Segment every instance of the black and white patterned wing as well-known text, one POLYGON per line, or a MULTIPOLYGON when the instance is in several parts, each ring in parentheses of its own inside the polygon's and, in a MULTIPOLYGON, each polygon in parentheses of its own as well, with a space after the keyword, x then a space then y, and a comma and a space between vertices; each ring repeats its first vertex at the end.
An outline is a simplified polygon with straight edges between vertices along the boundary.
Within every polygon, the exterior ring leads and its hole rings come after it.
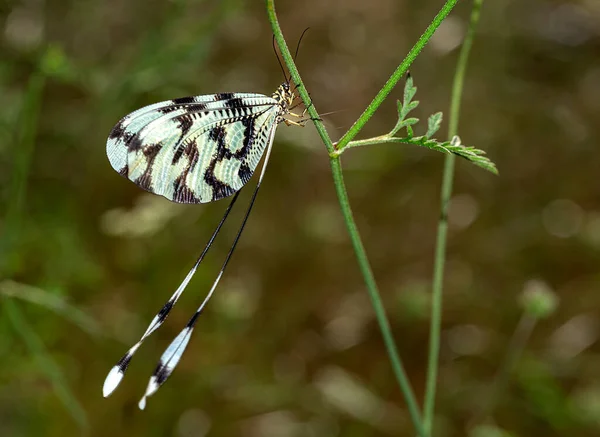
POLYGON ((259 94, 228 93, 179 99, 154 104, 134 112, 124 118, 113 128, 107 143, 107 154, 113 168, 145 190, 161 195, 172 201, 182 203, 204 203, 227 197, 240 189, 251 177, 263 154, 272 130, 277 125, 280 108, 275 99, 259 94))
POLYGON ((128 149, 127 145, 145 125, 177 109, 181 109, 195 104, 199 106, 216 100, 213 95, 204 95, 206 96, 187 97, 165 101, 146 106, 135 111, 122 118, 113 128, 110 133, 107 142, 107 155, 112 167, 119 173, 126 173, 127 155, 128 149))

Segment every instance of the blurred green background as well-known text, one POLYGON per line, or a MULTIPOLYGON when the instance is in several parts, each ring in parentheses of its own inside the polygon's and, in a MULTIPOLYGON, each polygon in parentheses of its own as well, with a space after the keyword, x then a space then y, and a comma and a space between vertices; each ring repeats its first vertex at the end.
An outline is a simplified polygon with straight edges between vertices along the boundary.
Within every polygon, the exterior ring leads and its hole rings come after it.
MULTIPOLYGON (((184 277, 221 216, 227 201, 201 206, 177 205, 144 192, 112 170, 104 153, 108 131, 124 115, 144 105, 169 98, 229 91, 272 93, 283 79, 271 46, 272 36, 262 1, 5 0, 0 3, 0 436, 242 436, 246 437, 337 436, 414 436, 405 405, 395 381, 337 205, 325 149, 312 128, 279 128, 270 165, 250 221, 221 285, 199 322, 188 351, 172 377, 140 413, 136 404, 160 355, 204 297, 235 234, 243 209, 240 204, 170 318, 137 354, 122 385, 108 400, 100 391, 107 372, 146 329, 147 324, 184 277)), ((459 132, 464 143, 485 150, 501 171, 497 177, 459 159, 451 209, 435 436, 600 436, 600 2, 592 0, 507 2, 486 1, 467 72, 459 132), (557 299, 556 311, 534 325, 523 313, 522 296, 541 291, 557 299), (487 418, 481 408, 491 401, 492 381, 529 331, 533 331, 487 418)), ((385 145, 347 151, 342 160, 351 201, 416 397, 422 400, 427 356, 428 308, 443 155, 411 146, 385 145)), ((442 1, 338 0, 278 1, 280 23, 291 47, 308 26, 297 63, 318 111, 335 113, 323 118, 334 140, 352 124, 441 7, 442 1)), ((448 108, 451 80, 472 3, 463 1, 456 8, 412 66, 421 118, 448 108)), ((399 86, 361 134, 362 138, 387 132, 395 123, 399 86)))

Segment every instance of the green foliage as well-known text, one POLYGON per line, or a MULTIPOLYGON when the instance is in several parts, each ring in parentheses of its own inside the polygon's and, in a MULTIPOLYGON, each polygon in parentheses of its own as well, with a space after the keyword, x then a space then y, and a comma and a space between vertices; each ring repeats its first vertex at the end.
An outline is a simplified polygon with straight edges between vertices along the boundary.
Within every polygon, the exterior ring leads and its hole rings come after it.
POLYGON ((428 119, 428 129, 425 136, 430 139, 439 129, 440 128, 443 115, 441 111, 431 115, 428 119))
POLYGON ((71 416, 78 425, 83 433, 87 432, 89 426, 86 412, 71 390, 60 366, 47 350, 42 340, 34 328, 22 313, 19 307, 10 299, 5 298, 2 303, 3 311, 4 316, 9 320, 14 329, 16 335, 20 337, 22 341, 27 347, 31 355, 34 359, 40 372, 44 374, 53 387, 54 392, 71 416))
POLYGON ((412 98, 416 95, 417 88, 413 86, 413 80, 410 74, 407 78, 404 93, 403 101, 397 100, 398 112, 398 121, 396 125, 388 135, 392 136, 402 129, 406 129, 410 136, 412 136, 412 130, 411 126, 418 123, 419 119, 415 118, 407 118, 408 114, 419 106, 419 101, 412 101, 412 98))
POLYGON ((15 298, 38 305, 51 311, 71 322, 87 333, 98 337, 102 332, 97 322, 87 314, 68 302, 66 298, 49 292, 40 288, 20 283, 10 280, 0 281, 0 297, 15 298))
POLYGON ((405 84, 403 101, 398 101, 398 121, 395 126, 390 132, 388 136, 396 139, 403 143, 417 145, 448 154, 453 154, 463 158, 495 174, 498 173, 494 163, 487 158, 484 151, 476 148, 462 145, 459 137, 455 136, 449 141, 440 141, 433 138, 433 136, 440 128, 443 116, 442 112, 438 112, 428 117, 428 128, 426 134, 422 136, 415 136, 413 130, 412 126, 418 123, 419 119, 415 117, 407 118, 408 114, 419 106, 419 101, 412 100, 416 93, 417 89, 414 85, 412 77, 409 74, 405 84), (398 137, 394 136, 402 129, 405 129, 407 134, 405 137, 398 137))
POLYGON ((428 148, 442 153, 455 155, 465 159, 480 167, 493 173, 498 174, 495 164, 486 157, 484 151, 476 148, 463 145, 459 137, 455 135, 448 141, 440 141, 432 137, 440 128, 443 116, 441 112, 435 113, 428 117, 427 123, 428 127, 425 135, 415 136, 413 128, 420 120, 415 117, 409 117, 409 114, 419 106, 419 100, 412 100, 416 94, 417 89, 414 85, 412 76, 408 75, 405 85, 402 101, 397 101, 398 113, 398 121, 392 130, 387 134, 381 136, 363 140, 352 141, 345 147, 337 151, 334 155, 338 156, 348 148, 384 143, 401 143, 415 145, 428 148), (396 136, 402 130, 406 130, 406 136, 396 136))
MULTIPOLYGON (((374 114, 404 74, 439 26, 456 4, 457 0, 448 0, 408 54, 399 65, 362 114, 336 144, 333 144, 307 92, 281 31, 275 11, 274 0, 266 0, 267 10, 274 34, 274 38, 278 45, 284 61, 312 120, 321 138, 329 153, 332 175, 342 214, 371 300, 394 373, 407 405, 411 419, 417 433, 423 437, 431 435, 431 427, 433 412, 433 402, 435 390, 430 389, 436 385, 435 373, 428 372, 425 406, 425 415, 423 421, 411 386, 403 367, 371 267, 350 207, 339 157, 347 148, 389 142, 400 142, 422 146, 443 152, 449 155, 458 155, 493 173, 497 173, 495 165, 483 156, 484 152, 475 148, 462 146, 459 137, 454 135, 451 141, 440 142, 430 137, 440 128, 442 113, 437 113, 428 118, 427 135, 415 138, 412 126, 418 123, 418 118, 408 116, 410 112, 417 108, 419 101, 412 101, 417 91, 409 74, 404 89, 404 100, 398 103, 398 121, 390 133, 382 136, 365 140, 352 141, 374 114), (396 133, 403 129, 407 130, 407 137, 395 137, 396 133)), ((440 326, 432 326, 432 335, 438 340, 429 342, 435 350, 439 349, 440 326)), ((437 353, 429 357, 429 369, 437 368, 437 353)), ((432 306, 432 316, 440 313, 441 304, 438 298, 438 303, 432 306)), ((444 186, 449 186, 445 179, 444 186)), ((439 317, 433 317, 432 322, 439 317)), ((436 267, 436 272, 441 271, 436 267)))

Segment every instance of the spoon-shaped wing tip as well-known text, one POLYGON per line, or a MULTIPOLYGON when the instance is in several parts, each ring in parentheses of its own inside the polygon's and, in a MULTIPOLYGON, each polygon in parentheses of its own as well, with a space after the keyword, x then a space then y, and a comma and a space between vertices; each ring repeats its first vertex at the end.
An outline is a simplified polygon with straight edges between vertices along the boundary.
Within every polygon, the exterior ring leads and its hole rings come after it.
POLYGON ((124 374, 118 366, 114 366, 110 371, 106 378, 104 382, 103 389, 103 396, 108 397, 117 387, 121 381, 124 376, 124 374))

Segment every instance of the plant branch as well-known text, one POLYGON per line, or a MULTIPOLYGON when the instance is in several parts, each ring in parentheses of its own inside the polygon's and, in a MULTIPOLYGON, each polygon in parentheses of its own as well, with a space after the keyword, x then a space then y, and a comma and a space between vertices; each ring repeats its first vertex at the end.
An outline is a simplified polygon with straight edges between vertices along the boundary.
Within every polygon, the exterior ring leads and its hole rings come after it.
POLYGON ((357 260, 367 288, 394 373, 406 402, 413 425, 420 436, 425 437, 418 405, 396 347, 389 322, 387 318, 372 270, 351 210, 347 193, 344 182, 340 158, 331 154, 335 152, 333 143, 320 119, 319 115, 306 90, 284 38, 276 16, 274 0, 266 0, 267 12, 275 38, 285 63, 289 70, 292 79, 297 86, 299 94, 305 104, 318 132, 330 155, 330 163, 336 191, 347 230, 353 246, 357 260))
POLYGON ((482 409, 475 423, 486 419, 487 416, 491 415, 502 395, 505 391, 509 378, 522 354, 538 320, 526 312, 524 312, 517 325, 508 346, 506 356, 500 368, 493 379, 490 389, 490 395, 486 402, 482 403, 482 409))
POLYGON ((443 7, 438 13, 410 51, 372 101, 361 115, 346 133, 342 137, 337 143, 337 148, 343 150, 351 140, 353 140, 360 131, 377 110, 402 77, 407 73, 410 66, 418 55, 428 42, 436 30, 454 7, 458 0, 447 0, 443 7))
MULTIPOLYGON (((443 178, 441 190, 441 212, 438 225, 435 254, 433 281, 428 364, 424 406, 424 425, 427 435, 431 434, 434 413, 438 371, 440 342, 444 268, 445 262, 448 224, 447 219, 449 203, 452 191, 455 158, 454 154, 447 154, 445 160, 443 178)), ((448 139, 457 135, 461 98, 467 63, 474 36, 476 26, 479 20, 480 11, 483 0, 474 0, 468 30, 460 52, 453 82, 450 109, 448 139)))
POLYGON ((290 51, 285 40, 278 21, 275 10, 274 0, 266 0, 266 7, 268 16, 276 42, 285 63, 290 73, 292 79, 297 88, 298 93, 303 101, 320 137, 331 155, 335 150, 333 143, 323 124, 315 107, 305 87, 290 51))
MULTIPOLYGON (((378 144, 400 143, 404 144, 415 145, 431 149, 442 153, 455 155, 465 159, 497 175, 497 170, 493 162, 484 156, 485 152, 475 148, 463 146, 458 140, 457 145, 451 141, 439 142, 424 136, 414 137, 395 137, 388 135, 384 135, 362 140, 351 141, 344 150, 355 147, 368 146, 378 144)), ((332 155, 339 156, 343 151, 338 150, 332 155)))
POLYGON ((419 408, 396 346, 392 332, 368 258, 352 213, 344 181, 340 158, 329 158, 337 194, 347 228, 367 289, 391 363, 394 373, 405 399, 413 425, 420 436, 426 437, 423 427, 419 408))

